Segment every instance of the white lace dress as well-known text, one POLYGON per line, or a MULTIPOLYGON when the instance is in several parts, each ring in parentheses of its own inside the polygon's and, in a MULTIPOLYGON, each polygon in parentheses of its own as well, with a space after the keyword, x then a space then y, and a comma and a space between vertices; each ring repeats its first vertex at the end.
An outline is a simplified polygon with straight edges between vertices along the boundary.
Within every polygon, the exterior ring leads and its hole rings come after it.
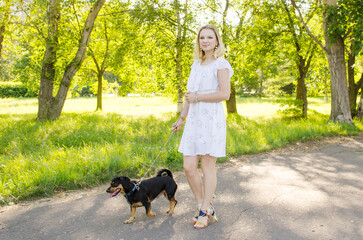
MULTIPOLYGON (((182 137, 178 151, 187 156, 206 155, 210 155, 216 157, 226 157, 226 120, 222 101, 220 102, 206 102, 190 103, 189 110, 182 137)), ((221 57, 219 57, 215 61, 203 67, 198 59, 192 65, 187 86, 187 90, 191 92, 196 92, 199 94, 207 94, 217 92, 219 89, 219 84, 217 76, 218 69, 229 69, 229 79, 234 74, 231 66, 228 61, 221 57)))

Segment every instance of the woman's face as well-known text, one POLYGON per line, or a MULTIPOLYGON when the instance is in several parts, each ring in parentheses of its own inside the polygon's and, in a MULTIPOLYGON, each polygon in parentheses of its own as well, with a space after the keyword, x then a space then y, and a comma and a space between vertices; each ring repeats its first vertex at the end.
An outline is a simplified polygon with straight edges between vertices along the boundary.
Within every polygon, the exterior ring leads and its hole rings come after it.
POLYGON ((212 29, 202 29, 199 36, 199 40, 200 48, 205 52, 214 51, 214 48, 217 46, 218 42, 216 36, 216 35, 212 29))

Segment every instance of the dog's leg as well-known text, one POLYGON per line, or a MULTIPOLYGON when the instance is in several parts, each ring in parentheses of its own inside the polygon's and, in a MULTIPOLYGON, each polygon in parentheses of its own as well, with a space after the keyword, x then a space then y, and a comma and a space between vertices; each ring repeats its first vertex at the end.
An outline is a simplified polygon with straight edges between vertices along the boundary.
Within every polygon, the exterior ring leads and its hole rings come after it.
POLYGON ((168 209, 167 214, 172 215, 174 212, 175 207, 177 203, 177 201, 173 196, 173 198, 169 200, 170 206, 169 211, 168 209))
POLYGON ((151 211, 151 203, 148 201, 147 201, 144 206, 145 206, 146 211, 146 215, 149 216, 155 216, 156 214, 151 211))
POLYGON ((131 207, 131 215, 129 219, 123 222, 127 224, 132 223, 132 222, 135 218, 136 211, 136 207, 132 206, 131 207))

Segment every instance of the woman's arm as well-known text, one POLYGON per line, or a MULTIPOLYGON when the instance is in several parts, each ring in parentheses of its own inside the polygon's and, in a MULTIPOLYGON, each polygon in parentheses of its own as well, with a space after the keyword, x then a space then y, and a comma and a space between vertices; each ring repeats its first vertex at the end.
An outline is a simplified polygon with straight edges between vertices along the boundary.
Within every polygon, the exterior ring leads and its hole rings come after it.
POLYGON ((193 92, 187 92, 185 96, 188 103, 203 102, 218 102, 226 100, 229 100, 230 94, 230 87, 229 70, 227 69, 219 69, 217 73, 218 80, 219 84, 219 91, 209 94, 197 94, 193 92))
POLYGON ((189 103, 186 101, 183 109, 180 114, 179 118, 172 126, 171 130, 173 131, 177 131, 181 130, 181 126, 182 126, 188 114, 189 108, 189 103))

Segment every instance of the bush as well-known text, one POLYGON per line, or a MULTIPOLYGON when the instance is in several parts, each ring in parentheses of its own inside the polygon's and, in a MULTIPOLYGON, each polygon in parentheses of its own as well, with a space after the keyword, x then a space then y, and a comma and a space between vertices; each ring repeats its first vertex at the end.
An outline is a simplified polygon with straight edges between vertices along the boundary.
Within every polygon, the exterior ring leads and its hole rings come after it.
POLYGON ((284 99, 276 101, 278 102, 280 106, 280 111, 279 109, 278 113, 285 117, 301 117, 302 115, 303 102, 302 100, 292 99, 284 99))
POLYGON ((12 82, 4 82, 0 83, 0 98, 8 98, 31 97, 35 97, 36 95, 35 93, 29 92, 27 88, 20 83, 12 82))
POLYGON ((288 84, 284 86, 279 88, 279 90, 286 94, 291 95, 294 93, 296 85, 295 87, 295 84, 291 83, 289 84, 288 84))

